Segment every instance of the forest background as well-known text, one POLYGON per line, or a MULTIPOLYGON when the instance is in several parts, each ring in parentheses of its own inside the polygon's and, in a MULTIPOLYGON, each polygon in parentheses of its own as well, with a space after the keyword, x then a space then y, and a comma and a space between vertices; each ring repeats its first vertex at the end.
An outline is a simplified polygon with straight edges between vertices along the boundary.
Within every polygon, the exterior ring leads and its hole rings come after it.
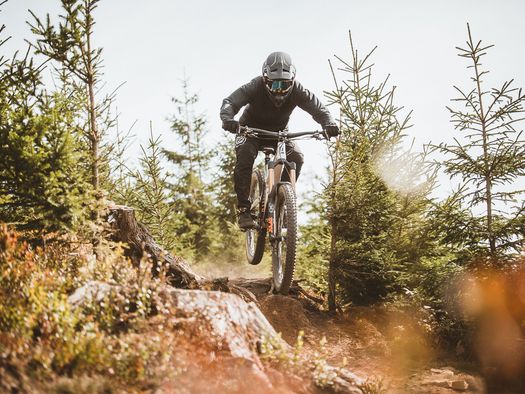
MULTIPOLYGON (((516 50, 524 37, 518 19, 522 5, 511 1, 495 8, 487 2, 465 3, 457 10, 440 6, 434 10, 407 2, 389 6, 384 3, 358 7, 345 2, 337 16, 327 6, 325 18, 311 12, 313 4, 301 3, 299 17, 291 5, 260 20, 269 24, 253 35, 241 33, 253 25, 250 9, 239 6, 229 13, 214 2, 205 15, 192 8, 163 8, 163 17, 175 16, 168 22, 121 3, 121 12, 110 11, 109 2, 64 0, 48 4, 27 2, 31 12, 22 12, 21 1, 2 2, 0 77, 0 221, 23 232, 28 241, 39 245, 67 234, 98 244, 104 207, 110 201, 135 208, 137 216, 165 249, 189 261, 194 268, 210 276, 262 275, 270 272, 267 260, 251 271, 243 263, 243 236, 235 226, 235 200, 232 182, 233 153, 231 137, 220 130, 216 113, 224 96, 259 72, 261 59, 277 45, 293 53, 299 72, 299 79, 327 102, 341 124, 341 138, 324 146, 304 144, 311 181, 301 179, 302 220, 297 277, 326 300, 326 308, 333 313, 349 306, 387 303, 427 311, 433 331, 449 346, 467 342, 472 320, 460 307, 471 277, 481 271, 512 272, 522 268, 525 221, 523 195, 525 146, 523 134, 523 54, 516 50), (203 25, 183 28, 188 21, 203 25), (372 20, 382 28, 370 28, 372 20), (347 14, 349 19, 333 23, 347 14)), ((5 304, 4 331, 21 324, 15 312, 20 307, 13 298, 14 305, 5 304)), ((291 122, 291 129, 311 129, 313 122, 301 114, 291 122)), ((4 276, 6 293, 18 276, 4 276)))

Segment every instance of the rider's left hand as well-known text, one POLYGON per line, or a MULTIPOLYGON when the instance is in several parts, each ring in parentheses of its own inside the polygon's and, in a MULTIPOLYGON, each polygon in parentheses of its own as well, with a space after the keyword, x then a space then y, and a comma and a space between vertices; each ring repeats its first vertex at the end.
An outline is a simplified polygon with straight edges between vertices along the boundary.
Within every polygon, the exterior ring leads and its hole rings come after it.
POLYGON ((333 124, 331 125, 329 125, 325 126, 325 130, 328 136, 331 137, 337 137, 340 133, 340 131, 337 125, 333 124))
POLYGON ((230 120, 223 120, 222 125, 223 129, 230 132, 234 134, 238 133, 239 129, 239 123, 238 121, 233 119, 228 119, 230 120))

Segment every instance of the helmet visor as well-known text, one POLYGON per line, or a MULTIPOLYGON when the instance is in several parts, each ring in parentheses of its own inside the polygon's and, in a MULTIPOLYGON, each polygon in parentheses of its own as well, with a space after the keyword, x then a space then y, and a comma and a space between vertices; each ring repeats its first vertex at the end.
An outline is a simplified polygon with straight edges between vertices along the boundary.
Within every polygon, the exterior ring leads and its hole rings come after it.
POLYGON ((293 80, 274 80, 266 79, 266 84, 269 90, 272 94, 279 95, 284 95, 288 93, 291 89, 293 85, 293 80))

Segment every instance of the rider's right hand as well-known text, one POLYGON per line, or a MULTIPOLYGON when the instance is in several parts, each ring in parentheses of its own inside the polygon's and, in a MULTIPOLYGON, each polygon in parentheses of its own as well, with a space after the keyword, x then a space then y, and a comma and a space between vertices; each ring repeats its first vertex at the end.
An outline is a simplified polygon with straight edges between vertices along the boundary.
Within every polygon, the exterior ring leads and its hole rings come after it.
POLYGON ((333 124, 328 124, 330 125, 326 125, 325 128, 326 134, 330 137, 337 137, 340 133, 340 131, 337 125, 333 124))
POLYGON ((238 121, 233 119, 228 119, 230 120, 223 120, 222 125, 222 127, 223 129, 232 133, 238 133, 239 129, 239 123, 238 121))

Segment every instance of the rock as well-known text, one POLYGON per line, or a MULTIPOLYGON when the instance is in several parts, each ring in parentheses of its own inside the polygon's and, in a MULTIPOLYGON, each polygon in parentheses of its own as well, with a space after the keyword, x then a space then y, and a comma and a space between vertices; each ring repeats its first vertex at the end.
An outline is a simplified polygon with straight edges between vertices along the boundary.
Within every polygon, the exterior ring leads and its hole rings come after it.
POLYGON ((431 370, 432 374, 437 375, 439 375, 439 378, 444 379, 451 379, 454 377, 454 373, 452 370, 448 369, 442 369, 432 368, 431 370))
POLYGON ((83 305, 87 302, 93 302, 91 301, 99 302, 103 300, 111 291, 113 289, 118 287, 107 283, 98 281, 89 281, 84 285, 73 292, 68 298, 69 303, 74 306, 79 306, 83 305))
MULTIPOLYGON (((277 334, 271 325, 259 309, 254 303, 246 303, 239 297, 233 294, 214 291, 193 290, 177 289, 167 285, 159 294, 163 299, 170 302, 176 309, 175 313, 177 318, 192 318, 195 326, 205 326, 208 338, 216 344, 217 348, 228 350, 233 358, 240 358, 253 362, 262 369, 257 350, 258 343, 269 340, 277 346, 288 350, 289 346, 277 334)), ((124 291, 122 287, 92 280, 76 290, 68 298, 69 303, 76 307, 80 307, 91 301, 101 302, 111 291, 119 292, 124 291)))
POLYGON ((465 380, 459 379, 459 376, 455 376, 455 370, 450 367, 443 367, 441 368, 431 368, 429 373, 427 372, 422 382, 423 385, 429 385, 438 387, 449 388, 460 391, 464 391, 468 389, 469 385, 465 380))
POLYGON ((486 390, 485 385, 482 378, 471 376, 467 376, 465 379, 468 385, 470 390, 477 392, 485 392, 486 390))
MULTIPOLYGON (((167 294, 174 300, 177 308, 182 315, 196 316, 207 321, 210 327, 209 336, 227 348, 233 356, 252 361, 262 369, 262 364, 259 359, 258 349, 261 342, 271 340, 272 346, 276 347, 278 351, 291 351, 290 346, 279 336, 255 303, 247 303, 235 294, 211 291, 172 289, 165 290, 167 294)), ((363 393, 359 387, 365 381, 346 369, 338 368, 326 365, 326 372, 332 376, 332 390, 337 393, 358 394, 363 393)))
POLYGON ((468 383, 464 380, 453 380, 452 382, 451 380, 450 388, 454 389, 452 390, 462 391, 466 391, 469 387, 468 383))
POLYGON ((444 379, 427 379, 422 382, 423 385, 430 385, 439 387, 443 387, 447 388, 450 387, 450 383, 448 380, 444 379))
POLYGON ((366 381, 362 378, 346 369, 342 368, 338 368, 338 374, 346 379, 350 381, 354 381, 357 385, 363 385, 366 381))
POLYGON ((247 303, 234 294, 211 291, 195 290, 188 290, 168 288, 163 292, 173 300, 177 311, 177 315, 196 316, 202 321, 209 324, 209 337, 222 347, 228 349, 232 356, 246 359, 261 365, 257 352, 257 344, 263 341, 271 340, 286 349, 288 346, 277 334, 266 318, 254 303, 247 303))

